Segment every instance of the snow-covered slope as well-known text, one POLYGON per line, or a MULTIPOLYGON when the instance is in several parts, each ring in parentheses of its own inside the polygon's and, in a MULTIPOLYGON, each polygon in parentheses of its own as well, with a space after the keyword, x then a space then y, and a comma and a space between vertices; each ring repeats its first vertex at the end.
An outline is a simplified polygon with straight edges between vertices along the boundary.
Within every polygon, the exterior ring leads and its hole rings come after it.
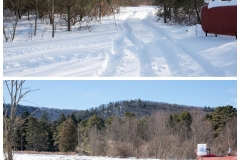
POLYGON ((219 35, 217 38, 214 34, 206 37, 200 26, 172 26, 164 24, 161 20, 157 22, 156 11, 155 7, 149 6, 142 6, 140 7, 132 7, 122 8, 121 13, 116 15, 117 25, 117 29, 115 28, 113 16, 103 18, 100 24, 93 26, 90 33, 88 30, 77 31, 77 27, 73 27, 71 32, 66 31, 66 26, 58 27, 55 35, 55 39, 51 38, 51 26, 39 23, 37 35, 33 40, 29 40, 29 22, 25 21, 20 23, 15 41, 12 43, 3 42, 3 76, 12 77, 10 76, 19 77, 25 76, 38 77, 46 76, 59 77, 109 77, 113 76, 118 77, 153 77, 157 76, 164 77, 179 76, 177 77, 194 76, 236 76, 237 72, 237 42, 235 37, 219 35))

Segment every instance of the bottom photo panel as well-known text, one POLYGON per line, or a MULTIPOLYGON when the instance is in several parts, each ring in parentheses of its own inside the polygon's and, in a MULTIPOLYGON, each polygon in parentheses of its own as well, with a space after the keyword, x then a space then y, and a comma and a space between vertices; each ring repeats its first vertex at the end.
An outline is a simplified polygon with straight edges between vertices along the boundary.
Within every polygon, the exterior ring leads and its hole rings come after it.
POLYGON ((145 160, 164 159, 175 160, 179 159, 206 160, 237 160, 237 80, 231 80, 3 80, 3 160, 24 160, 28 159, 35 160, 124 160, 136 159, 145 160))

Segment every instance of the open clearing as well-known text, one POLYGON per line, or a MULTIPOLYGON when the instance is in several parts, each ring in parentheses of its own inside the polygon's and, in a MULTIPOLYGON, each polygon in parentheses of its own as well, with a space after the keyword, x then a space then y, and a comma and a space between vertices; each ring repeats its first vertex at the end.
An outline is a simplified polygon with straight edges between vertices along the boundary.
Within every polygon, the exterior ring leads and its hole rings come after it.
POLYGON ((228 76, 233 77, 237 75, 237 40, 232 36, 217 35, 217 36, 209 34, 207 38, 200 25, 194 26, 173 26, 164 24, 162 19, 157 22, 156 7, 150 6, 142 6, 138 7, 130 7, 122 8, 120 14, 116 15, 117 29, 115 27, 113 16, 103 17, 100 23, 92 27, 91 32, 87 30, 77 30, 78 27, 72 27, 72 32, 66 31, 66 26, 58 27, 55 35, 55 39, 51 38, 51 26, 38 22, 37 36, 29 41, 29 22, 25 20, 19 23, 18 31, 14 42, 3 42, 3 76, 6 77, 102 77, 200 77, 212 76, 223 77, 228 76))

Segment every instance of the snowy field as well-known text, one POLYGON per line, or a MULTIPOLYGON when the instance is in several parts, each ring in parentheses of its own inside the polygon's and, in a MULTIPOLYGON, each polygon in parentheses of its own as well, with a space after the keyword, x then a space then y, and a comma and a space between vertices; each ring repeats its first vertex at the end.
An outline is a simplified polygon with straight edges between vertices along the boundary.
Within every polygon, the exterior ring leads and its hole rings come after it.
POLYGON ((164 24, 163 19, 157 21, 156 11, 155 7, 145 6, 139 7, 130 7, 122 8, 120 13, 116 17, 118 32, 115 26, 113 16, 104 17, 100 23, 93 26, 90 33, 87 29, 78 31, 77 26, 72 28, 71 32, 66 31, 66 26, 58 27, 55 35, 55 39, 51 38, 51 26, 38 22, 37 36, 29 40, 29 21, 23 21, 19 23, 18 31, 14 42, 3 42, 3 76, 8 77, 41 77, 45 76, 58 77, 152 77, 177 77, 216 76, 221 77, 230 76, 232 77, 237 75, 237 41, 235 37, 231 36, 218 35, 218 37, 210 34, 206 37, 200 26, 173 26, 164 24))
MULTIPOLYGON (((137 158, 117 158, 101 157, 86 156, 70 155, 54 155, 38 154, 23 154, 15 153, 14 156, 14 160, 132 160, 137 158)), ((137 159, 140 160, 157 160, 155 159, 137 159)))

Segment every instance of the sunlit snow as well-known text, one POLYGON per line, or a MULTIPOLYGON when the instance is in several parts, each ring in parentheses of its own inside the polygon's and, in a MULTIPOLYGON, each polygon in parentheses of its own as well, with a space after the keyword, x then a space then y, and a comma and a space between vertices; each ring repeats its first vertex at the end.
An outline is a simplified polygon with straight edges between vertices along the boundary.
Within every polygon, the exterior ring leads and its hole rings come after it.
POLYGON ((48 76, 55 77, 149 77, 177 77, 216 76, 220 77, 237 75, 237 39, 233 36, 218 35, 218 37, 209 33, 207 38, 200 25, 190 26, 184 26, 168 25, 163 23, 163 17, 157 22, 156 7, 150 6, 142 6, 140 7, 131 7, 121 8, 121 13, 116 16, 117 28, 115 28, 114 17, 110 16, 102 18, 101 22, 93 26, 90 31, 86 29, 79 31, 77 26, 73 27, 71 32, 67 31, 66 26, 57 26, 57 30, 55 34, 55 38, 51 38, 51 27, 49 24, 38 22, 37 36, 30 40, 29 37, 29 21, 21 21, 19 24, 16 37, 14 42, 5 42, 3 39, 3 76, 12 77, 44 77, 48 76))
MULTIPOLYGON (((14 160, 129 160, 138 159, 133 157, 131 158, 117 158, 109 157, 91 156, 87 156, 69 155, 63 155, 45 154, 27 154, 15 153, 14 156, 14 160)), ((150 159, 140 158, 137 160, 157 160, 155 159, 150 159)))

